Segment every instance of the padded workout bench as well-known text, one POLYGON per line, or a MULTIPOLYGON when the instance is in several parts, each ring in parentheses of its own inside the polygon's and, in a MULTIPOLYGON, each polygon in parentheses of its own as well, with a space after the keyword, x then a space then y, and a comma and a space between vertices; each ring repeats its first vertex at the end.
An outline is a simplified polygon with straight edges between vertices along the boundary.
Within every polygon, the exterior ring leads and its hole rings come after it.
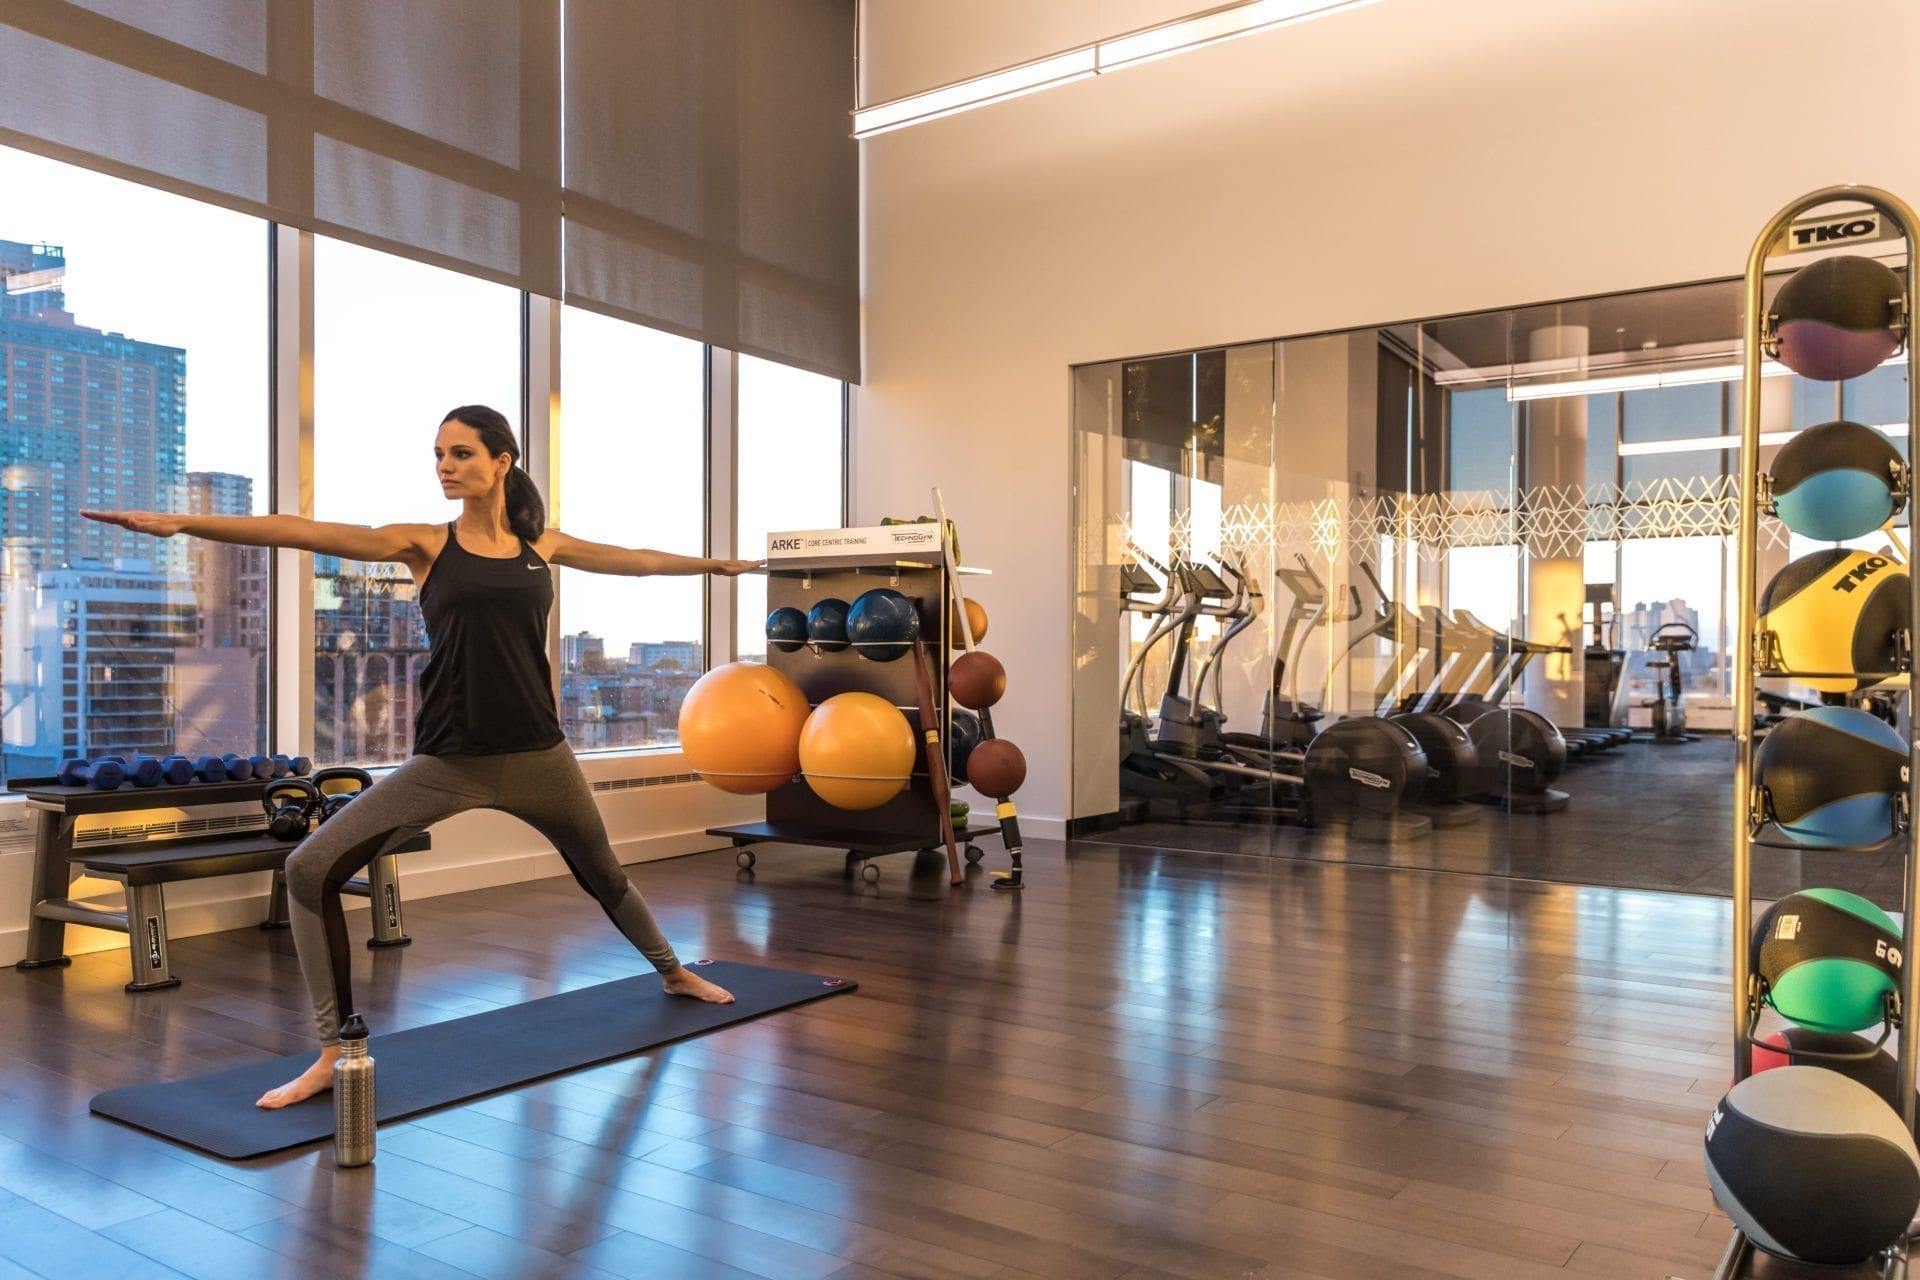
MULTIPOLYGON (((15 967, 25 969, 71 964, 64 952, 65 925, 80 924, 129 934, 130 993, 179 986, 170 969, 164 885, 171 882, 261 871, 273 871, 273 885, 263 930, 288 927, 284 863, 298 842, 275 840, 262 832, 159 840, 141 838, 74 849, 77 818, 99 814, 227 803, 257 803, 266 782, 250 781, 139 790, 128 783, 112 791, 60 786, 51 778, 15 780, 7 789, 24 796, 35 817, 35 853, 27 957, 15 967), (75 868, 124 883, 127 903, 120 911, 64 897, 75 868)), ((373 861, 365 877, 352 880, 342 889, 372 899, 374 928, 369 947, 403 946, 411 940, 403 930, 395 854, 431 847, 424 832, 406 840, 373 861)))

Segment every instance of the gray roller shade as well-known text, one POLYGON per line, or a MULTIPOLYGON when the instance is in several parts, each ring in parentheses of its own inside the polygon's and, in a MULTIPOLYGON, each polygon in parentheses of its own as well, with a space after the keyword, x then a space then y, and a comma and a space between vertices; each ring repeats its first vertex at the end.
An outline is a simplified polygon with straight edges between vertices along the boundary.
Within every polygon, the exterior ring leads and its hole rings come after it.
POLYGON ((854 86, 854 3, 849 0, 565 0, 565 301, 582 307, 850 381, 859 379, 858 151, 850 136, 854 86))
POLYGON ((556 297, 559 291, 559 0, 0 0, 0 142, 260 216, 556 297))

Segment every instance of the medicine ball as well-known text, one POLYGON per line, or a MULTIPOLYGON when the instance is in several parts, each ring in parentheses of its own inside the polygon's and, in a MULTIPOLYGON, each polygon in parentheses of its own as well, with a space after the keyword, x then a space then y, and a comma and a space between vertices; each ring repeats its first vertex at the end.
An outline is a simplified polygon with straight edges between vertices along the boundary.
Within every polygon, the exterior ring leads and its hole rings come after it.
POLYGON ((1755 755, 1754 782, 1765 789, 1773 818, 1785 837, 1810 849, 1874 845, 1889 838, 1893 830, 1895 793, 1906 790, 1909 755, 1906 743, 1892 727, 1864 710, 1823 705, 1796 713, 1768 732, 1755 755))
POLYGON ((1830 1070, 1791 1066, 1753 1075, 1726 1093, 1708 1121, 1705 1139, 1706 1172, 1716 1202, 1755 1245, 1771 1253, 1812 1263, 1849 1264, 1865 1260, 1903 1235, 1920 1203, 1920 1156, 1899 1115, 1865 1087, 1830 1070))
POLYGON ((948 690, 953 701, 964 707, 976 710, 993 707, 1004 696, 1006 685, 1006 672, 1000 661, 984 650, 974 650, 955 659, 949 667, 948 690))
POLYGON ((1838 541, 1868 535, 1900 511, 1905 502, 1894 493, 1906 476, 1906 467, 1898 450, 1884 434, 1860 424, 1842 420, 1811 427, 1790 438, 1777 452, 1769 476, 1776 516, 1794 532, 1819 540, 1838 541))
POLYGON ((846 634, 858 654, 865 659, 880 662, 894 661, 908 653, 921 631, 921 622, 915 603, 899 591, 889 588, 876 588, 865 592, 855 599, 846 614, 846 634))
POLYGON ((968 766, 970 783, 976 791, 991 798, 1002 799, 1012 796, 1023 784, 1028 770, 1024 755, 1016 745, 1004 738, 988 738, 980 742, 971 753, 968 766))
POLYGON ((1841 1033, 1858 1031, 1883 1021, 1886 996, 1898 988, 1902 960, 1900 931, 1888 914, 1861 896, 1837 889, 1817 888, 1794 893, 1775 903, 1756 923, 1751 946, 1752 971, 1765 983, 1767 1001, 1787 1020, 1814 1030, 1841 1033))
POLYGON ((847 622, 848 606, 845 601, 829 597, 818 601, 807 614, 807 638, 818 652, 839 652, 848 648, 847 622))
POLYGON ((1754 1044, 1751 1060, 1754 1073, 1792 1065, 1815 1066, 1834 1071, 1867 1087, 1891 1106, 1897 1106, 1898 1064, 1892 1054, 1859 1035, 1821 1032, 1795 1026, 1769 1033, 1754 1044), (1837 1058, 1814 1056, 1838 1054, 1856 1055, 1865 1053, 1870 1056, 1837 1058))
POLYGON ((792 653, 802 649, 808 638, 808 616, 795 607, 785 606, 772 611, 766 620, 765 635, 770 645, 779 652, 792 653))
POLYGON ((979 718, 971 712, 957 707, 951 710, 949 731, 946 742, 949 778, 954 785, 962 785, 968 781, 967 767, 971 752, 982 741, 983 731, 979 718))
MULTIPOLYGON (((1908 571, 1882 555, 1836 548, 1818 551, 1791 562, 1770 580, 1761 596, 1759 626, 1775 634, 1784 668, 1799 672, 1832 672, 1891 673, 1896 669, 1898 637, 1910 624, 1911 586, 1908 571)), ((1817 691, 1849 692, 1879 682, 1871 678, 1802 676, 1802 680, 1817 691)))
POLYGON ((1796 271, 1779 290, 1771 307, 1772 335, 1768 353, 1799 375, 1824 382, 1852 379, 1869 371, 1898 351, 1902 335, 1894 327, 1904 290, 1901 279, 1882 262, 1855 254, 1818 260, 1796 271))

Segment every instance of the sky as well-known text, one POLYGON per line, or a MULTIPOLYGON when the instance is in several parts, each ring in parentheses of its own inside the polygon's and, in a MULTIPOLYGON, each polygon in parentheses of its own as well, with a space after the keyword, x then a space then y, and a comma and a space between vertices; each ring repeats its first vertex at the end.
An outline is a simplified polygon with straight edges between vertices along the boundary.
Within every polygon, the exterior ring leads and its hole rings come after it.
MULTIPOLYGON (((67 305, 82 325, 187 350, 187 469, 238 472, 254 479, 256 510, 265 512, 268 463, 268 223, 0 146, 0 239, 57 244, 67 251, 67 305)), ((433 434, 447 409, 467 403, 491 404, 519 426, 520 316, 516 290, 322 237, 315 258, 315 514, 318 519, 367 524, 451 520, 459 510, 441 496, 433 472, 433 434)), ((592 540, 698 555, 704 547, 703 352, 698 343, 565 307, 562 320, 562 428, 557 527, 592 540)), ((763 361, 740 359, 740 554, 758 556, 770 532, 839 525, 841 383, 763 361)), ((560 630, 602 635, 612 657, 636 642, 699 639, 702 630, 700 578, 615 579, 562 571, 560 630)), ((741 580, 742 650, 757 651, 765 583, 741 580)))

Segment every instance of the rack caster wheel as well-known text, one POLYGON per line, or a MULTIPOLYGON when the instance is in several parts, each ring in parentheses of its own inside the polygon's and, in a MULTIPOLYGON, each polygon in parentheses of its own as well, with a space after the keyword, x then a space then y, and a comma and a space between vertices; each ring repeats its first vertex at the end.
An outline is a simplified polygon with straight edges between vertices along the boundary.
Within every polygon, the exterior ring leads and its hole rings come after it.
POLYGON ((736 865, 743 869, 750 869, 754 867, 756 862, 756 855, 750 850, 741 850, 736 855, 736 865))
POLYGON ((976 864, 983 859, 983 852, 977 845, 967 844, 963 851, 965 861, 969 864, 976 864))
POLYGON ((862 864, 860 872, 862 880, 869 884, 875 883, 880 879, 881 873, 880 867, 870 861, 862 864))

